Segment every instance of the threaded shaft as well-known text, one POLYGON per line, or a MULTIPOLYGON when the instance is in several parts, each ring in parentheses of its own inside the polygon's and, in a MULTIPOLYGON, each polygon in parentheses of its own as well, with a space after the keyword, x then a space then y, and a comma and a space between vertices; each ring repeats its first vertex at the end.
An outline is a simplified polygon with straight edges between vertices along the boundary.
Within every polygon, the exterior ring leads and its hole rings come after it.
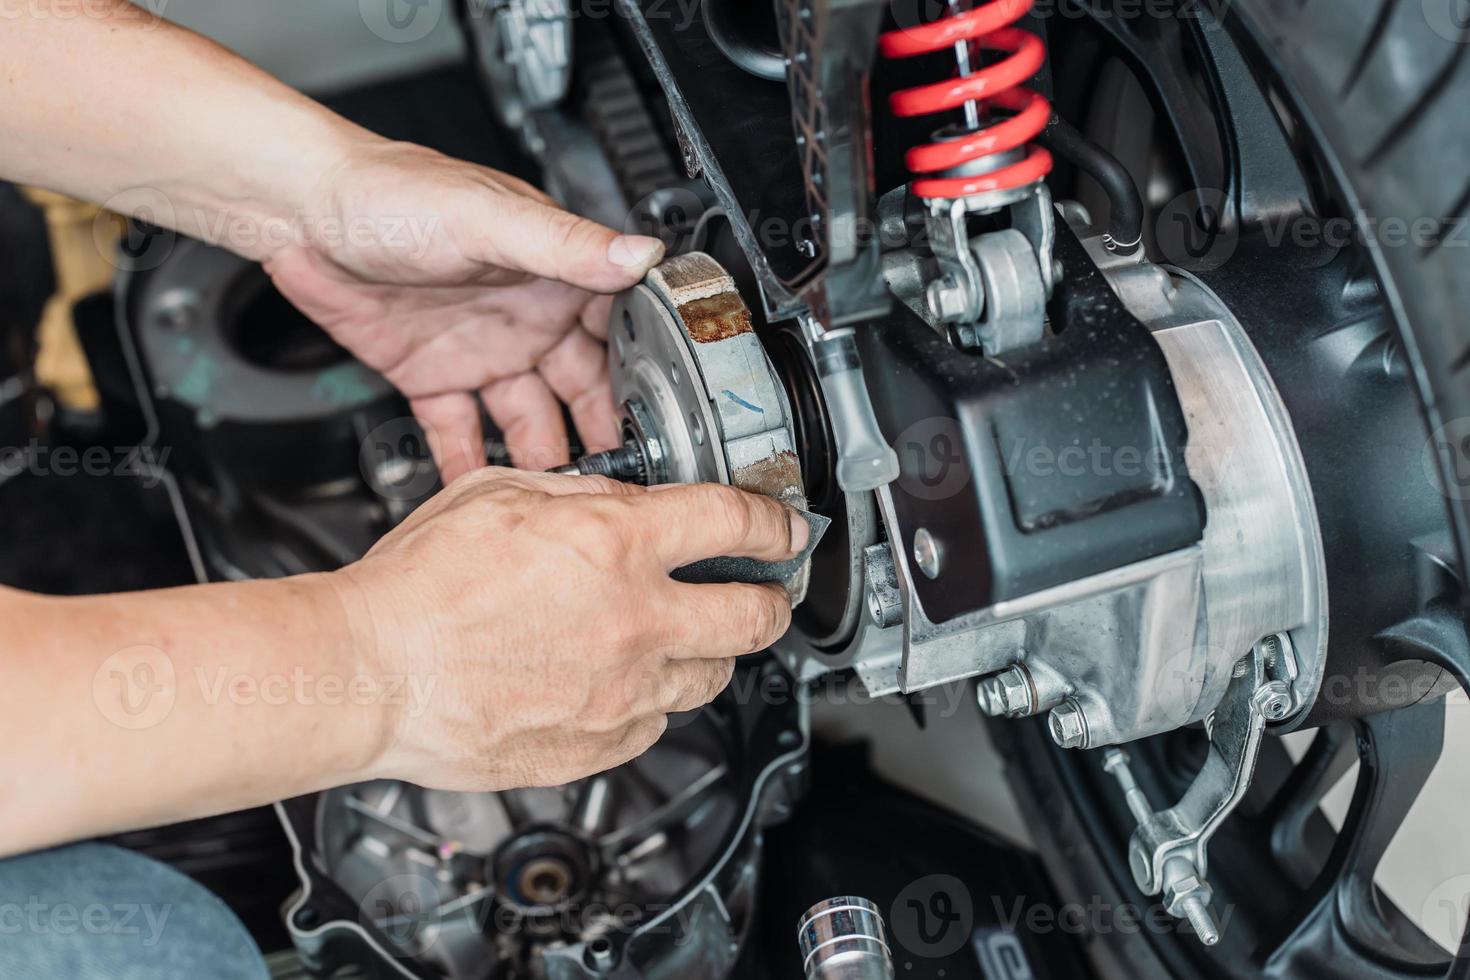
POLYGON ((1192 896, 1183 902, 1183 912, 1202 943, 1207 946, 1214 946, 1219 941, 1219 932, 1208 906, 1200 896, 1192 896))
POLYGON ((586 456, 571 464, 557 468, 553 472, 566 475, 601 476, 624 482, 643 484, 648 482, 647 469, 642 451, 636 444, 631 442, 622 447, 586 456))

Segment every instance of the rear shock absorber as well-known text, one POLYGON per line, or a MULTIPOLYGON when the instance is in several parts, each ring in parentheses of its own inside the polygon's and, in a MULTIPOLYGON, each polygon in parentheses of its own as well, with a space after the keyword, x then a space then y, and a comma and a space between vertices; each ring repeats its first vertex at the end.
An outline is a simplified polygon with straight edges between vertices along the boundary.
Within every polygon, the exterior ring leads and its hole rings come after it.
POLYGON ((969 10, 963 0, 948 0, 948 15, 932 23, 890 31, 880 37, 879 52, 887 58, 903 58, 953 49, 959 77, 894 92, 889 106, 899 117, 915 117, 963 110, 963 122, 939 129, 931 142, 909 149, 904 162, 915 177, 908 190, 926 203, 929 243, 942 274, 927 285, 925 298, 931 324, 952 327, 952 340, 963 349, 982 349, 991 356, 1039 341, 1044 333, 1044 307, 1059 272, 1053 267, 1054 216, 1045 182, 1053 163, 1049 150, 1031 143, 1046 127, 1052 114, 1047 98, 1023 85, 1045 63, 1045 47, 1040 36, 1013 25, 1030 11, 1035 0, 988 0, 969 10), (1010 208, 1010 227, 971 237, 967 216, 994 212, 1010 208), (1002 57, 976 66, 978 51, 998 52, 1002 57))
POLYGON ((1045 47, 1037 34, 1011 25, 1029 12, 1035 0, 992 0, 970 10, 961 9, 960 0, 949 0, 949 14, 933 23, 886 32, 880 39, 880 53, 887 58, 904 58, 953 48, 959 67, 959 77, 893 93, 889 106, 898 117, 913 117, 964 109, 964 124, 938 131, 934 142, 910 149, 905 164, 916 177, 911 189, 916 196, 927 199, 979 198, 973 210, 981 210, 988 196, 1000 207, 1041 182, 1052 169, 1052 157, 1046 149, 1030 144, 1046 126, 1052 110, 1045 96, 1022 86, 1045 62, 1045 47), (1003 59, 975 69, 973 48, 1006 53, 1003 59), (1001 121, 992 121, 992 106, 1014 113, 1001 121))

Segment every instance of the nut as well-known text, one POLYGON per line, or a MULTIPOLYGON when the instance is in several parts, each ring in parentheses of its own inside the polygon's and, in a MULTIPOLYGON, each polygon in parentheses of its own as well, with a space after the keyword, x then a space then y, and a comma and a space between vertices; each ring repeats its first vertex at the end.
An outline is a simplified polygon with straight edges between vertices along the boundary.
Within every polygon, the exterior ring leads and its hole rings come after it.
POLYGON ((1163 892, 1163 905, 1170 915, 1180 918, 1185 918, 1184 905, 1189 899, 1197 897, 1207 904, 1212 896, 1212 888, 1196 874, 1190 874, 1168 883, 1163 892))
POLYGON ((1282 720, 1290 714, 1293 703, 1291 691, 1285 681, 1269 681, 1255 693, 1256 704, 1266 719, 1273 722, 1282 720))
POLYGON ((1049 730, 1053 739, 1059 747, 1066 749, 1086 747, 1088 739, 1087 723, 1081 707, 1075 700, 1070 699, 1052 710, 1049 717, 1049 730))

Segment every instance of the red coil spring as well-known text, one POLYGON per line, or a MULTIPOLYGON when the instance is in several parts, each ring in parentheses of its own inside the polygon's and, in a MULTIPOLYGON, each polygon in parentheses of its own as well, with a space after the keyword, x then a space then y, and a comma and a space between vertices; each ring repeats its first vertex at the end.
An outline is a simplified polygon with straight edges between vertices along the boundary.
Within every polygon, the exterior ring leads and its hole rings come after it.
POLYGON ((1044 129, 1052 111, 1045 97, 1021 85, 1045 63, 1045 49, 1039 36, 1011 25, 1030 11, 1035 0, 993 0, 964 13, 948 16, 930 24, 888 32, 880 37, 880 53, 887 58, 903 58, 952 48, 959 42, 972 43, 985 50, 1007 52, 1009 56, 970 75, 894 93, 889 101, 894 114, 905 117, 933 114, 957 109, 969 101, 1008 109, 1015 114, 956 139, 915 147, 906 154, 907 168, 918 177, 911 189, 916 196, 927 198, 955 198, 1014 189, 1042 180, 1052 169, 1053 159, 1046 149, 1031 145, 1023 160, 979 175, 958 177, 922 177, 1026 145, 1044 129))

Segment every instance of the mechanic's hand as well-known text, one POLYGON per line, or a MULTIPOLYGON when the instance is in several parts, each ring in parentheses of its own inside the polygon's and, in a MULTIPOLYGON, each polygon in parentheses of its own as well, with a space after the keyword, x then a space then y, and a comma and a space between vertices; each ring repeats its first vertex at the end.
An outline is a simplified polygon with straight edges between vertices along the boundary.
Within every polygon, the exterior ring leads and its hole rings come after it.
POLYGON ((539 471, 570 461, 561 403, 567 404, 585 447, 594 452, 620 444, 606 372, 605 339, 611 294, 633 286, 662 258, 662 245, 656 239, 623 235, 565 212, 523 181, 410 144, 373 141, 364 143, 321 180, 305 226, 339 231, 284 248, 265 259, 265 267, 283 294, 361 360, 382 373, 404 393, 427 431, 445 483, 485 463, 478 402, 502 431, 516 466, 539 471))
POLYGON ((435 680, 426 711, 397 718, 376 775, 444 789, 474 791, 565 783, 621 764, 645 751, 664 732, 667 714, 703 706, 728 684, 736 657, 767 647, 785 631, 790 619, 789 597, 779 585, 694 585, 675 582, 667 572, 700 559, 728 554, 784 561, 804 548, 810 529, 796 513, 773 500, 715 484, 644 489, 594 477, 569 477, 491 468, 461 478, 390 533, 360 562, 334 574, 349 612, 374 625, 362 643, 376 645, 384 674, 411 672, 435 680))

